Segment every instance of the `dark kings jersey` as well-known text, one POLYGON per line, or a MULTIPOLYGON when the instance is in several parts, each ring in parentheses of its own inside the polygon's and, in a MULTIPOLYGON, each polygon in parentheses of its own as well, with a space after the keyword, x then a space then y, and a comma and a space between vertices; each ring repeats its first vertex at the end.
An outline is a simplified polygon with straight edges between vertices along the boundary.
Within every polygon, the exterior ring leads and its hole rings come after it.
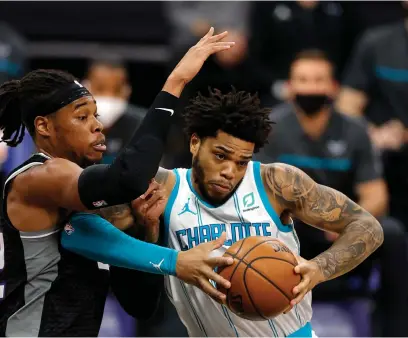
POLYGON ((109 286, 109 274, 107 270, 100 269, 97 262, 92 261, 70 252, 61 247, 60 241, 61 231, 69 231, 69 225, 66 219, 61 219, 60 224, 56 224, 54 228, 39 232, 22 232, 15 229, 8 218, 7 213, 7 195, 10 189, 10 184, 16 176, 34 166, 41 165, 50 158, 44 154, 38 152, 9 174, 5 182, 3 208, 0 226, 0 336, 97 336, 102 320, 105 302, 109 286))

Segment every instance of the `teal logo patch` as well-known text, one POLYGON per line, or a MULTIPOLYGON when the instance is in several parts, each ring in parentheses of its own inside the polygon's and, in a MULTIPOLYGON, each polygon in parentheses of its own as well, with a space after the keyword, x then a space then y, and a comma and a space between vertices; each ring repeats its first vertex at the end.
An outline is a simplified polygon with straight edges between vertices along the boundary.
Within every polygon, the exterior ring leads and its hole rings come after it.
POLYGON ((254 193, 253 192, 246 194, 243 198, 243 202, 244 208, 248 208, 252 207, 255 203, 254 193))

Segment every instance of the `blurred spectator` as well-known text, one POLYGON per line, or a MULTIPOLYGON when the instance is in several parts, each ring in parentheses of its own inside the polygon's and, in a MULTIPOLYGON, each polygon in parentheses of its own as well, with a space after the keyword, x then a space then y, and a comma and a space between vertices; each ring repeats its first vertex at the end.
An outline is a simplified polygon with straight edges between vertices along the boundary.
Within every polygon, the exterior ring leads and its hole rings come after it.
MULTIPOLYGON (((408 297, 407 293, 408 275, 407 269, 403 268, 408 266, 407 245, 402 224, 386 215, 388 197, 385 183, 382 177, 380 161, 371 143, 363 123, 347 117, 333 110, 330 103, 336 95, 337 87, 334 77, 334 67, 322 52, 314 50, 301 52, 292 64, 289 81, 287 85, 289 103, 283 105, 272 114, 272 119, 277 123, 267 145, 257 157, 263 162, 281 162, 293 165, 303 170, 317 182, 338 190, 357 202, 364 208, 380 220, 384 230, 385 238, 384 245, 372 256, 380 260, 382 277, 380 308, 384 313, 383 328, 382 334, 386 336, 406 336, 408 332, 405 322, 408 315, 408 297), (397 269, 398 277, 394 276, 397 269)), ((323 287, 330 292, 324 296, 327 300, 344 299, 347 295, 368 296, 367 281, 371 268, 371 259, 348 274, 330 282, 323 287), (361 276, 365 282, 358 287, 350 285, 350 276, 361 276)), ((301 255, 309 260, 328 248, 333 240, 337 239, 337 234, 323 232, 297 222, 296 227, 301 243, 301 255)), ((314 300, 322 296, 323 288, 318 287, 314 295, 314 300)))
POLYGON ((407 197, 408 185, 408 177, 406 173, 408 169, 408 52, 408 33, 407 29, 408 21, 404 20, 394 24, 384 26, 367 31, 358 43, 346 72, 337 104, 342 112, 352 116, 365 117, 369 124, 369 134, 376 147, 383 152, 385 175, 388 184, 390 196, 390 214, 402 220, 406 228, 408 227, 408 201, 407 197))
POLYGON ((103 163, 111 163, 123 146, 127 144, 145 116, 147 110, 143 107, 136 106, 129 103, 129 98, 131 94, 131 86, 128 77, 128 72, 125 64, 118 57, 111 55, 106 56, 91 61, 86 76, 83 83, 93 95, 97 103, 97 111, 99 115, 99 120, 104 124, 104 132, 106 139, 107 150, 103 159, 103 163))
MULTIPOLYGON (((243 76, 236 72, 245 70, 250 74, 249 69, 245 69, 247 57, 249 12, 250 6, 250 2, 244 1, 219 1, 215 2, 209 1, 171 1, 166 3, 166 13, 172 29, 171 40, 171 46, 174 60, 179 60, 180 56, 184 54, 186 49, 198 40, 213 26, 217 32, 228 30, 229 34, 228 39, 236 42, 236 45, 226 53, 220 53, 211 58, 212 63, 206 68, 207 62, 204 66, 199 75, 204 74, 218 82, 222 80, 228 87, 232 83, 228 78, 241 82, 243 76), (219 73, 225 71, 225 75, 219 73), (242 70, 240 65, 244 65, 242 70)), ((206 79, 202 78, 195 82, 204 83, 206 79)), ((244 83, 249 83, 248 78, 244 83)), ((202 87, 196 84, 195 87, 202 87)))
POLYGON ((172 47, 177 51, 184 50, 187 46, 191 46, 209 30, 211 26, 219 30, 226 28, 243 33, 247 33, 249 2, 231 1, 219 1, 215 2, 207 1, 171 1, 165 3, 165 10, 173 30, 171 40, 172 47))
POLYGON ((270 104, 278 103, 285 98, 283 83, 287 79, 291 61, 294 55, 304 49, 317 48, 325 51, 334 62, 339 75, 341 71, 349 53, 353 37, 352 26, 345 17, 342 3, 334 1, 295 1, 291 2, 269 1, 255 2, 251 22, 252 38, 250 44, 250 52, 257 61, 259 69, 257 73, 263 74, 263 81, 265 88, 261 88, 261 92, 267 92, 272 96, 270 104))
POLYGON ((26 60, 27 56, 26 51, 26 42, 20 34, 7 24, 3 22, 0 22, 0 83, 21 77, 24 73, 26 66, 26 60))

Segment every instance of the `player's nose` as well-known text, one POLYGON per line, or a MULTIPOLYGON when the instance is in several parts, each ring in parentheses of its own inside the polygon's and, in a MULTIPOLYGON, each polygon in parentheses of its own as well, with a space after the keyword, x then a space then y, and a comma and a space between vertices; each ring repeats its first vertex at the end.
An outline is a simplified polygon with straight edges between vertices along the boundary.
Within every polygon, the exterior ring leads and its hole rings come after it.
POLYGON ((96 117, 95 120, 92 126, 92 132, 102 132, 104 128, 103 129, 103 125, 96 117))
POLYGON ((232 180, 234 178, 235 174, 235 169, 233 165, 225 165, 222 171, 221 172, 221 176, 228 180, 232 180))

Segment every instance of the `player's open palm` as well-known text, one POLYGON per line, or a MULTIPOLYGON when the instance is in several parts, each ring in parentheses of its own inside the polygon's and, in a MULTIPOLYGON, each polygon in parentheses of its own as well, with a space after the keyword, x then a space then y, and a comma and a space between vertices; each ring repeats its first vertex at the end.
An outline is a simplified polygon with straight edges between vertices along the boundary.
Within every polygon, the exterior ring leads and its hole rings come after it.
POLYGON ((174 69, 172 75, 184 80, 185 84, 189 82, 197 75, 203 64, 209 56, 215 53, 229 49, 234 45, 234 42, 230 42, 220 41, 228 35, 227 31, 214 36, 214 29, 212 26, 207 34, 195 45, 191 47, 174 69))
POLYGON ((230 282, 222 277, 213 270, 217 267, 221 267, 233 264, 233 259, 230 257, 212 257, 211 252, 221 247, 226 239, 225 231, 221 236, 221 237, 213 241, 201 244, 189 250, 179 253, 176 268, 176 274, 178 278, 189 284, 195 285, 209 295, 216 301, 221 303, 225 303, 226 296, 217 290, 210 281, 211 280, 227 289, 230 288, 230 282))
POLYGON ((141 196, 131 202, 132 209, 135 216, 137 224, 144 226, 145 234, 145 240, 149 242, 155 243, 158 241, 160 226, 160 217, 164 211, 168 199, 161 185, 153 179, 150 184, 147 191, 141 196))

